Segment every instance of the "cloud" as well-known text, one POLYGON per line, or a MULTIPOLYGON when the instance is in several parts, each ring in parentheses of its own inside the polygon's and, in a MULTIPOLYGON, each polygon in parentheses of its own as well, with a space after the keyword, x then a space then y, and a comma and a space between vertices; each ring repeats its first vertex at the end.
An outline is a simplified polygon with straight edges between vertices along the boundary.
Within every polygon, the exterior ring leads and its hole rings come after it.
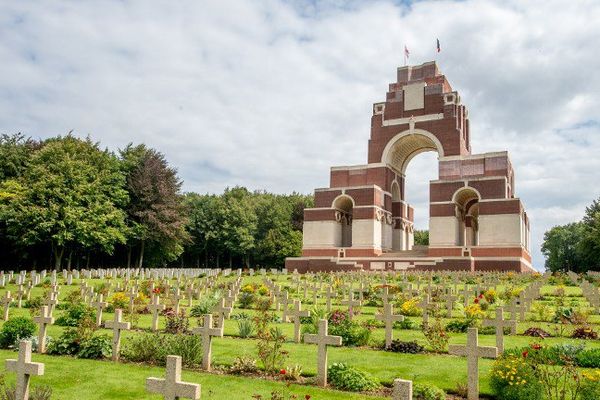
MULTIPOLYGON (((328 185, 329 166, 365 163, 372 103, 384 100, 388 82, 393 82, 405 43, 411 50, 411 64, 435 58, 435 39, 440 38, 442 49, 436 60, 470 110, 473 152, 508 150, 516 170, 517 194, 524 200, 532 220, 534 263, 539 267, 544 263, 538 249, 545 229, 580 218, 586 205, 600 195, 600 79, 597 46, 600 30, 600 4, 596 1, 441 1, 401 2, 231 1, 175 2, 107 1, 101 2, 2 2, 0 12, 0 132, 20 132, 42 138, 73 130, 81 135, 89 134, 114 150, 131 142, 144 142, 162 151, 183 176, 185 191, 216 192, 235 184, 281 192, 307 191, 328 185)), ((409 183, 411 201, 427 213, 427 182, 435 173, 435 161, 425 155, 417 157, 408 170, 419 178, 409 183)))

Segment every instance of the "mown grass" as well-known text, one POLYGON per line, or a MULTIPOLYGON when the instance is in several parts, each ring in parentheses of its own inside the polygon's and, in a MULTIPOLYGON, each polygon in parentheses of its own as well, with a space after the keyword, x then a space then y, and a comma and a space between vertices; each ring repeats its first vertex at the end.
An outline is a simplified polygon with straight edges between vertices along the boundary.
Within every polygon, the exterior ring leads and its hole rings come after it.
MULTIPOLYGON (((33 356, 47 364, 47 376, 34 380, 48 383, 55 389, 56 399, 120 399, 159 398, 146 395, 143 389, 145 378, 149 376, 160 376, 164 373, 161 369, 130 364, 116 364, 108 362, 81 360, 65 357, 33 356)), ((370 373, 389 386, 395 378, 411 379, 416 382, 435 385, 447 391, 454 391, 458 384, 466 382, 466 359, 445 354, 397 354, 369 348, 342 347, 329 349, 329 362, 345 362, 370 373)), ((255 393, 266 395, 276 388, 283 387, 282 383, 259 379, 185 371, 184 379, 203 384, 203 399, 226 399, 250 398, 255 393)), ((213 339, 213 365, 230 366, 237 356, 246 355, 256 358, 256 341, 252 339, 241 339, 236 337, 238 330, 236 320, 227 320, 225 324, 225 337, 213 339)), ((310 376, 316 373, 317 346, 287 342, 285 348, 289 353, 288 366, 301 365, 305 375, 310 376)), ((321 390, 314 387, 292 385, 291 390, 297 395, 311 394, 313 399, 368 398, 364 396, 321 390)), ((480 387, 482 395, 490 395, 488 373, 494 360, 481 359, 480 364, 480 387)), ((404 330, 394 329, 394 338, 404 340, 415 340, 423 345, 427 344, 420 329, 404 330)), ((588 308, 579 288, 566 287, 567 303, 588 308)), ((543 341, 548 345, 570 343, 576 344, 585 343, 587 347, 600 347, 600 342, 561 338, 550 338, 543 341)), ((505 336, 505 348, 526 346, 537 339, 521 336, 505 336)), ((518 331, 522 332, 530 326, 539 326, 551 332, 555 324, 528 321, 519 324, 518 331)), ((378 307, 363 307, 357 321, 373 319, 378 307)), ((140 315, 136 329, 149 329, 151 321, 151 315, 140 315)), ((555 286, 544 286, 541 293, 547 297, 545 301, 552 305, 555 286)), ((479 335, 480 345, 495 345, 495 337, 491 335, 479 335)), ((466 334, 451 334, 450 344, 465 344, 466 334)), ((383 342, 384 330, 380 328, 373 331, 372 344, 383 342)), ((276 323, 289 338, 293 337, 293 324, 276 323)), ((72 287, 62 286, 60 299, 64 299, 70 291, 79 291, 77 280, 72 287)), ((63 328, 52 325, 47 333, 53 337, 59 336, 63 328)), ((28 309, 11 308, 11 315, 29 315, 28 309)), ((44 289, 33 288, 32 297, 41 295, 44 289)), ((134 331, 124 333, 123 340, 140 333, 134 331)), ((243 312, 253 315, 255 311, 235 309, 233 314, 243 312)), ((597 324, 600 320, 599 316, 593 315, 589 321, 597 324)), ((244 278, 244 282, 259 281, 260 277, 244 278)), ((3 351, 4 358, 15 357, 14 353, 3 351)), ((104 320, 112 319, 113 314, 104 312, 104 320)), ((304 309, 310 309, 312 305, 304 301, 304 309)), ((422 320, 417 317, 412 317, 418 325, 422 320)), ((101 280, 92 280, 89 284, 99 284, 101 280)), ((13 284, 8 290, 17 291, 13 284)), ((56 310, 55 318, 63 311, 56 310)), ((164 317, 159 323, 164 327, 164 317)), ((109 330, 101 331, 110 335, 109 330)), ((325 300, 319 300, 321 306, 325 300)))

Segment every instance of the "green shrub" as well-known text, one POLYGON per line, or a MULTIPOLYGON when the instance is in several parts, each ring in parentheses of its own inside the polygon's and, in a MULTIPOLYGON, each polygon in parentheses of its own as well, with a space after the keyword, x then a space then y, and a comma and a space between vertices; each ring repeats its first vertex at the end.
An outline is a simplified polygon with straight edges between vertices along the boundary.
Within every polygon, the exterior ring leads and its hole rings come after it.
POLYGON ((254 325, 252 320, 248 319, 240 319, 237 321, 238 329, 238 336, 241 338, 247 338, 251 336, 253 334, 254 330, 254 325))
POLYGON ((218 303, 220 299, 220 293, 215 293, 211 295, 204 296, 200 299, 196 305, 191 308, 190 312, 190 316, 195 318, 202 317, 203 315, 212 313, 212 311, 218 303))
POLYGON ((47 353, 53 355, 73 355, 77 354, 80 350, 80 340, 78 332, 75 328, 66 328, 59 337, 53 340, 48 344, 47 353))
POLYGON ((520 356, 509 355, 502 357, 495 361, 490 374, 490 385, 498 400, 541 400, 543 396, 543 389, 541 384, 535 376, 533 370, 524 357, 520 356))
POLYGON ((129 338, 124 345, 122 353, 123 358, 133 362, 144 362, 161 366, 165 365, 167 355, 177 355, 181 356, 183 365, 190 367, 201 365, 202 357, 202 351, 201 336, 197 335, 164 335, 156 333, 146 333, 129 338))
POLYGON ((357 392, 375 390, 379 388, 380 386, 379 382, 369 374, 343 363, 335 363, 328 367, 328 380, 331 385, 339 389, 357 392))
POLYGON ((14 317, 5 322, 0 331, 0 348, 8 348, 16 344, 18 340, 32 337, 36 331, 36 326, 31 319, 24 317, 14 317))
POLYGON ((580 367, 587 368, 600 368, 600 348, 596 348, 594 349, 584 350, 577 354, 575 357, 576 364, 580 367))
POLYGON ((437 388, 436 386, 424 384, 415 384, 413 387, 413 399, 418 400, 445 400, 446 396, 445 392, 441 389, 437 388))
POLYGON ((414 320, 407 318, 406 317, 403 321, 399 321, 394 323, 394 327, 395 329, 399 329, 406 330, 415 329, 419 326, 417 324, 414 320))
POLYGON ((460 319, 452 320, 446 324, 445 329, 449 332, 459 333, 463 333, 467 332, 468 328, 475 326, 477 321, 474 319, 468 318, 460 319))
POLYGON ((247 309, 251 308, 255 301, 255 297, 254 293, 243 292, 239 294, 238 299, 239 307, 243 309, 247 309))
MULTIPOLYGON (((52 395, 52 391, 51 387, 44 385, 39 386, 34 386, 30 389, 28 398, 31 400, 50 400, 52 395)), ((16 397, 16 387, 14 384, 7 386, 4 381, 0 385, 0 400, 14 400, 16 397)))
POLYGON ((90 307, 83 303, 71 303, 66 309, 64 313, 56 319, 56 324, 60 326, 65 326, 74 327, 78 326, 81 321, 85 319, 95 319, 95 313, 94 309, 90 307))
POLYGON ((107 335, 98 335, 100 336, 95 336, 81 343, 79 351, 77 355, 79 358, 90 359, 102 359, 110 357, 112 353, 112 338, 107 335))

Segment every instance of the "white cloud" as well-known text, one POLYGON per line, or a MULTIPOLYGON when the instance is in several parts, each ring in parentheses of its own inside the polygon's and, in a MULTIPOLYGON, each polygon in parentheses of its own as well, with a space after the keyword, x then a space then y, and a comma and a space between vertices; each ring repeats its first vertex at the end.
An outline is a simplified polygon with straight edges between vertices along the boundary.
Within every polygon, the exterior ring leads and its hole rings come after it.
MULTIPOLYGON (((585 206, 600 195, 600 94, 600 60, 597 49, 600 32, 600 4, 596 1, 461 1, 424 1, 408 5, 382 1, 371 2, 218 1, 193 2, 2 2, 0 15, 0 133, 21 131, 32 136, 47 137, 74 129, 79 135, 89 134, 111 148, 142 141, 161 150, 180 171, 187 190, 215 192, 239 183, 254 189, 309 192, 315 187, 328 186, 328 166, 365 163, 372 103, 383 100, 388 83, 393 81, 405 42, 410 47, 412 64, 427 61, 435 56, 435 39, 439 37, 443 50, 437 57, 441 68, 470 109, 474 153, 508 149, 516 169, 517 193, 527 205, 533 224, 535 265, 544 263, 538 250, 545 228, 581 217, 585 206)), ((426 211, 427 183, 412 185, 412 202, 426 211)), ((425 171, 432 162, 423 155, 415 160, 409 171, 425 171)))

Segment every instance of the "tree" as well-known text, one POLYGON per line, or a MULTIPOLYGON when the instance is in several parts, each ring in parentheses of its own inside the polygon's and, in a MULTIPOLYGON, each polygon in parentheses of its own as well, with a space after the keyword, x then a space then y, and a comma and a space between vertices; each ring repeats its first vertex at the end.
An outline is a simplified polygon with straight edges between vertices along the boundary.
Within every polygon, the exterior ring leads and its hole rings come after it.
POLYGON ((194 193, 189 193, 185 195, 184 202, 188 217, 188 222, 187 229, 191 238, 185 251, 196 260, 196 266, 199 266, 200 260, 200 256, 204 254, 205 262, 205 267, 208 267, 209 258, 211 254, 215 255, 218 259, 219 254, 223 252, 222 239, 222 221, 221 214, 222 200, 219 196, 213 195, 201 195, 194 193))
POLYGON ((582 222, 583 226, 581 240, 579 241, 578 250, 582 264, 586 270, 600 270, 600 199, 598 199, 593 201, 591 205, 586 208, 586 212, 582 222))
POLYGON ((41 143, 26 137, 20 133, 10 135, 4 134, 0 136, 0 182, 5 180, 19 177, 24 173, 35 150, 37 150, 41 147, 41 143))
POLYGON ((232 267, 233 256, 239 256, 243 258, 246 266, 250 263, 249 257, 256 244, 255 237, 257 226, 257 218, 254 207, 254 199, 250 192, 244 187, 235 187, 231 189, 226 189, 223 195, 224 206, 221 211, 222 215, 223 245, 228 250, 229 256, 229 266, 232 267))
POLYGON ((177 175, 177 171, 170 167, 162 154, 143 145, 134 146, 130 144, 120 152, 126 177, 129 200, 126 209, 131 230, 130 241, 130 250, 135 242, 139 245, 138 267, 142 268, 147 247, 152 250, 157 262, 173 261, 183 252, 183 246, 188 237, 185 227, 186 222, 180 189, 182 184, 177 175))
POLYGON ((414 244, 417 245, 422 245, 426 246, 429 245, 429 231, 427 230, 415 230, 414 233, 414 244))
POLYGON ((41 149, 35 152, 28 162, 28 167, 21 176, 4 182, 1 189, 0 217, 6 224, 8 233, 19 245, 30 246, 42 243, 49 243, 52 249, 56 269, 60 269, 65 251, 69 250, 69 262, 74 249, 99 249, 109 254, 113 252, 115 244, 125 242, 125 214, 120 208, 127 200, 124 177, 119 170, 118 158, 107 151, 101 151, 96 143, 92 143, 90 139, 81 140, 69 135, 47 140, 41 149))
POLYGON ((542 252, 546 259, 545 264, 546 269, 553 271, 578 271, 581 267, 581 258, 578 252, 579 244, 583 233, 584 227, 582 223, 578 222, 560 226, 555 226, 545 233, 543 243, 541 248, 542 252))

